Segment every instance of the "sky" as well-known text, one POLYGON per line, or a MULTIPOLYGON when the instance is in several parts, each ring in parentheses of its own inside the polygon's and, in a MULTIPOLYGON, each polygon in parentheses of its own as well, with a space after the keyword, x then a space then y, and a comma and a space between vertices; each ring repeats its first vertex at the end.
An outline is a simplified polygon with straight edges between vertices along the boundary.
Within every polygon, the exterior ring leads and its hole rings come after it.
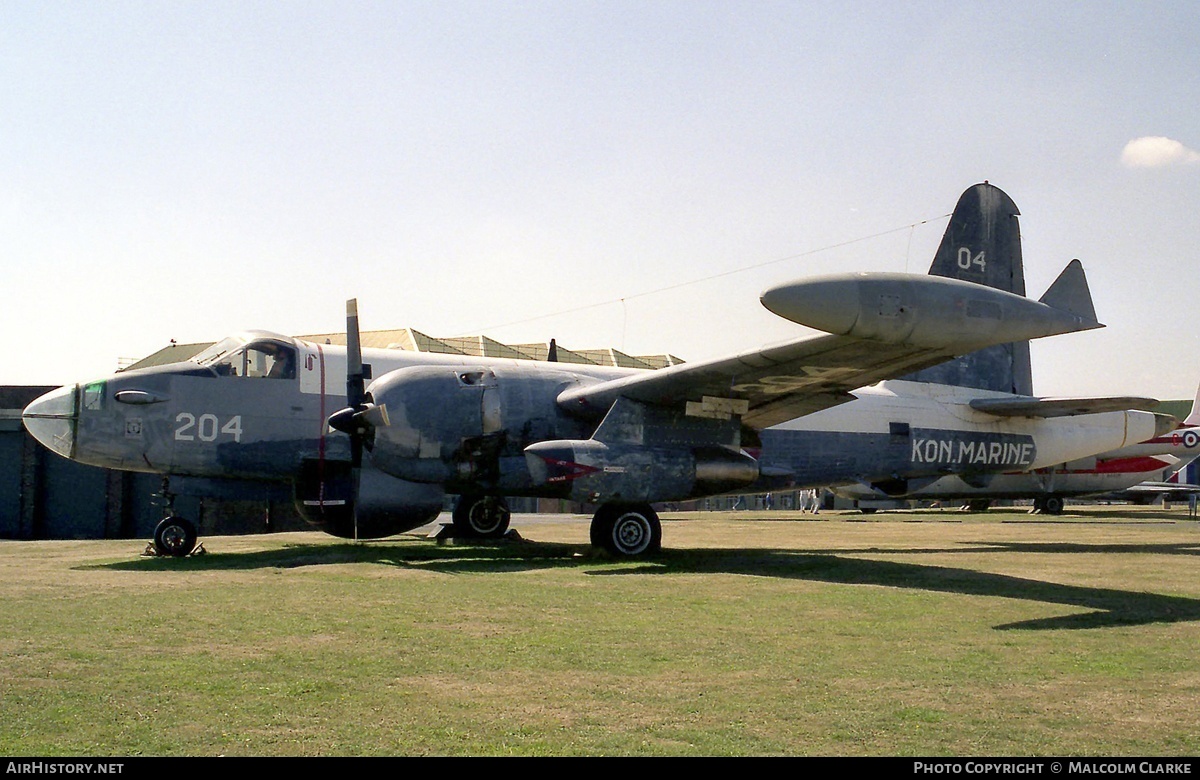
POLYGON ((1200 332, 1189 285, 1200 238, 1200 14, 1193 2, 881 3, 655 1, 134 2, 11 1, 0 4, 0 265, 7 290, 0 313, 8 343, 0 384, 53 385, 99 377, 171 343, 209 342, 251 327, 293 335, 344 330, 345 299, 357 297, 363 329, 411 328, 439 337, 482 333, 508 343, 556 341, 569 349, 613 347, 629 354, 670 354, 695 362, 812 333, 765 311, 757 300, 765 288, 804 276, 855 271, 926 272, 953 206, 964 189, 985 179, 1008 193, 1020 207, 1028 292, 1038 298, 1072 257, 1082 260, 1103 329, 1034 342, 1034 390, 1046 396, 1123 394, 1190 400, 1200 384, 1200 332))

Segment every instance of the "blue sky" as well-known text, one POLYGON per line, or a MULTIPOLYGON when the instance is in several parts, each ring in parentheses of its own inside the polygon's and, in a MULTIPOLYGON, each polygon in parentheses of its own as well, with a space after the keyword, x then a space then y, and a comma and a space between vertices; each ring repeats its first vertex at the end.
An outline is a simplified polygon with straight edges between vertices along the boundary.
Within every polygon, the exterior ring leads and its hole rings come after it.
POLYGON ((1103 330, 1048 339, 1034 347, 1035 391, 1045 395, 1133 394, 1191 399, 1200 383, 1200 350, 1190 288, 1200 230, 1200 12, 1187 2, 904 3, 705 2, 12 2, 0 4, 0 258, 10 288, 1 315, 12 346, 0 384, 54 384, 95 377, 169 343, 211 340, 248 327, 293 334, 341 330, 345 298, 358 297, 364 328, 412 327, 438 337, 481 332, 507 342, 539 341, 704 359, 805 334, 763 310, 757 296, 768 286, 811 274, 863 270, 924 272, 961 190, 984 179, 1004 189, 1021 207, 1028 291, 1038 297, 1071 258, 1083 260, 1103 330))

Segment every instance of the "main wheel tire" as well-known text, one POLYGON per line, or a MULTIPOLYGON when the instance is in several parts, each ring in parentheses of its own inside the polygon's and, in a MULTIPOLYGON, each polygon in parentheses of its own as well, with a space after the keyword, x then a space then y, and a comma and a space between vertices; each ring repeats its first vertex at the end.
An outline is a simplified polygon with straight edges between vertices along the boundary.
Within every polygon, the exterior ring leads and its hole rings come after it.
POLYGON ((473 538, 493 539, 503 537, 509 527, 511 514, 506 504, 501 498, 493 496, 483 496, 467 497, 463 496, 457 503, 452 515, 454 529, 462 536, 473 538))
POLYGON ((593 545, 603 548, 614 556, 628 558, 655 553, 661 549, 662 528, 659 518, 649 505, 607 506, 601 508, 593 519, 590 534, 593 545))
POLYGON ((154 546, 159 555, 178 557, 184 557, 190 554, 195 548, 197 540, 197 532, 193 524, 184 518, 171 516, 164 519, 157 524, 154 534, 154 546))
POLYGON ((1043 501, 1043 509, 1046 513, 1056 515, 1060 514, 1063 510, 1065 502, 1061 497, 1055 496, 1048 496, 1043 501))
POLYGON ((589 529, 589 536, 592 547, 600 549, 606 549, 605 538, 611 534, 611 523, 614 517, 602 507, 594 516, 589 529))

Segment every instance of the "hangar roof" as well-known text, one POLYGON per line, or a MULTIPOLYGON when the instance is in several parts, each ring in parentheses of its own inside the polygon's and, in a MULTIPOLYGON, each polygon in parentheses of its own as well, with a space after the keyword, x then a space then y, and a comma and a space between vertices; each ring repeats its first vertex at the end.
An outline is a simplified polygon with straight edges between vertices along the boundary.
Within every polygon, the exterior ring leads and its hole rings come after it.
MULTIPOLYGON (((431 353, 442 353, 545 361, 549 355, 550 343, 507 345, 482 335, 461 337, 435 338, 410 328, 395 330, 363 331, 360 336, 362 346, 368 348, 389 348, 431 353)), ((638 368, 660 368, 685 362, 672 355, 630 356, 612 348, 579 350, 570 350, 555 344, 557 362, 638 368)), ((144 368, 187 360, 210 346, 212 342, 189 344, 173 344, 129 365, 125 369, 144 368)), ((298 335, 301 340, 319 343, 345 345, 345 333, 298 335)))

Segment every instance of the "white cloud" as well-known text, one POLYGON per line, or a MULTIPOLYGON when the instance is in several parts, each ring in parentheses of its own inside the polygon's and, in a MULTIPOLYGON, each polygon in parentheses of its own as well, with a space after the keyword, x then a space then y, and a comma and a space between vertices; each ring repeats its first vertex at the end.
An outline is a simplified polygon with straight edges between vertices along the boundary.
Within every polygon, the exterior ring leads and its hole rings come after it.
POLYGON ((1180 142, 1169 138, 1158 136, 1148 136, 1132 140, 1126 144, 1121 155, 1121 163, 1128 167, 1162 167, 1172 165, 1200 163, 1200 153, 1187 147, 1180 142))

